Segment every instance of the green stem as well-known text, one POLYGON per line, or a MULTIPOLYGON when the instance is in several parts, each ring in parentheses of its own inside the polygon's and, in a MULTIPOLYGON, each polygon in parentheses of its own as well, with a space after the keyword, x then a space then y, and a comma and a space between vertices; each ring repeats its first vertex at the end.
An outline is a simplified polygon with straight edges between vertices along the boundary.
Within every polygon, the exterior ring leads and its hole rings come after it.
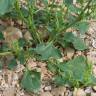
POLYGON ((0 53, 0 56, 4 56, 12 54, 12 52, 2 52, 4 53, 0 53))
POLYGON ((23 20, 26 24, 27 22, 27 21, 24 17, 20 9, 19 4, 19 2, 20 1, 16 0, 15 9, 17 12, 20 19, 22 19, 22 22, 23 20))
POLYGON ((16 0, 16 3, 15 8, 17 12, 19 17, 26 25, 30 32, 34 42, 34 43, 38 44, 36 43, 40 43, 40 40, 38 35, 37 34, 35 26, 33 20, 33 10, 32 6, 31 6, 28 4, 29 15, 28 18, 25 18, 24 15, 23 15, 21 10, 20 9, 19 4, 19 0, 16 0))
POLYGON ((55 39, 54 37, 52 41, 54 41, 54 43, 63 32, 66 32, 67 29, 74 25, 81 20, 84 13, 89 6, 92 0, 89 0, 89 1, 85 7, 81 12, 75 21, 70 24, 68 26, 67 25, 65 29, 65 27, 61 29, 59 33, 56 34, 55 39))
POLYGON ((33 38, 36 43, 36 44, 41 42, 40 38, 38 34, 34 23, 34 20, 33 17, 34 19, 33 15, 34 11, 34 6, 33 8, 34 4, 33 6, 29 4, 29 3, 28 1, 28 5, 29 15, 28 20, 29 24, 28 22, 29 26, 29 30, 31 31, 31 34, 33 38))

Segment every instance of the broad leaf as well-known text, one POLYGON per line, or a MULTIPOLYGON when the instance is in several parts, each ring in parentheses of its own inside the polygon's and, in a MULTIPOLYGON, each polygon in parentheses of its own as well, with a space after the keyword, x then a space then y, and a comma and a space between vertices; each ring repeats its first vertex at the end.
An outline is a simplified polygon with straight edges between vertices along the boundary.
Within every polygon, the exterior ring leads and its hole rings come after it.
POLYGON ((96 79, 92 74, 92 67, 89 67, 92 65, 88 64, 88 63, 86 58, 82 56, 77 56, 79 57, 75 57, 75 58, 71 60, 66 63, 67 62, 57 64, 55 67, 57 66, 58 70, 57 69, 58 75, 56 75, 54 81, 55 79, 55 83, 60 84, 58 85, 68 84, 72 86, 76 86, 77 87, 81 85, 82 84, 86 86, 89 85, 93 84, 92 85, 96 84, 96 79))
POLYGON ((15 68, 16 68, 17 64, 17 63, 16 59, 12 59, 8 65, 8 68, 11 70, 15 68))
POLYGON ((75 37, 72 32, 66 32, 65 34, 64 32, 64 36, 63 39, 67 42, 71 42, 69 43, 73 42, 73 41, 75 37))
POLYGON ((76 25, 77 30, 78 28, 80 32, 82 34, 84 34, 88 31, 89 25, 87 22, 79 22, 77 26, 76 25))
POLYGON ((4 40, 4 37, 1 31, 0 33, 0 40, 4 40))
POLYGON ((21 85, 25 90, 33 92, 38 92, 40 88, 41 84, 41 77, 40 73, 34 70, 35 71, 31 71, 27 69, 26 68, 25 74, 24 72, 23 77, 21 81, 21 85))
MULTIPOLYGON (((86 59, 82 56, 79 56, 77 57, 72 60, 71 60, 67 63, 65 64, 68 65, 68 70, 71 70, 72 72, 71 76, 72 75, 73 76, 71 77, 79 81, 81 81, 83 80, 85 74, 83 73, 85 72, 87 67, 86 63, 86 59)), ((67 68, 66 67, 66 69, 67 69, 67 68)))
POLYGON ((18 61, 19 59, 20 64, 24 64, 25 63, 25 59, 26 59, 24 55, 25 55, 23 51, 20 51, 17 57, 18 61))
POLYGON ((16 0, 0 0, 0 15, 3 15, 11 10, 15 1, 16 0))
POLYGON ((73 42, 72 42, 75 49, 83 51, 82 50, 88 49, 87 48, 87 47, 83 40, 82 41, 79 37, 75 37, 73 42))
POLYGON ((65 84, 66 84, 66 79, 59 75, 56 75, 54 79, 56 84, 58 85, 62 85, 61 86, 65 84))
MULTIPOLYGON (((66 41, 61 43, 65 43, 64 44, 66 43, 64 42, 72 43, 75 49, 83 51, 82 50, 88 49, 87 48, 87 47, 83 40, 78 37, 74 36, 72 32, 66 32, 64 35, 64 36, 62 40, 62 41, 66 41)), ((67 43, 67 45, 68 45, 68 44, 67 43)))
POLYGON ((43 60, 46 60, 50 58, 51 57, 58 58, 62 57, 61 56, 60 50, 59 50, 56 48, 50 43, 49 44, 45 45, 47 44, 40 44, 36 47, 35 52, 42 57, 39 57, 43 60))

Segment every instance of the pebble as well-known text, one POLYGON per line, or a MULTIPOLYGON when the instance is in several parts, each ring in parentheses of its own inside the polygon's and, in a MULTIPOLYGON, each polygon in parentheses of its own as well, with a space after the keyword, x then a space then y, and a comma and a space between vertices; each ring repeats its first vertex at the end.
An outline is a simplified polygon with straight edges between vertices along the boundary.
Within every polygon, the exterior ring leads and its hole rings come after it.
POLYGON ((13 40, 17 40, 23 37, 21 30, 15 27, 10 26, 12 27, 7 27, 4 31, 4 36, 6 41, 8 42, 12 42, 13 40))
POLYGON ((43 92, 39 95, 42 96, 54 96, 49 92, 43 92))
POLYGON ((73 96, 73 94, 70 90, 66 90, 65 94, 63 95, 66 96, 73 96))
POLYGON ((77 88, 79 89, 75 88, 73 94, 73 96, 86 96, 86 94, 83 89, 77 88))
POLYGON ((92 41, 92 45, 95 49, 96 47, 96 39, 93 39, 92 41))
POLYGON ((93 90, 96 91, 96 86, 93 86, 93 90))
POLYGON ((92 62, 92 64, 95 64, 96 62, 96 51, 91 51, 87 53, 87 56, 88 60, 92 62))
POLYGON ((53 96, 64 96, 64 95, 66 91, 66 87, 60 86, 62 87, 55 88, 53 89, 51 93, 52 93, 53 96))
POLYGON ((96 93, 92 92, 91 95, 92 96, 96 96, 96 93))
POLYGON ((91 87, 87 87, 85 90, 85 93, 90 94, 92 90, 92 88, 91 87))
POLYGON ((24 35, 24 37, 27 41, 32 40, 32 37, 29 31, 26 31, 24 35))
POLYGON ((43 89, 45 89, 45 91, 50 91, 52 89, 51 86, 47 86, 43 89))
POLYGON ((65 51, 68 58, 71 59, 73 56, 75 52, 74 49, 70 48, 66 48, 65 51))
POLYGON ((15 88, 11 87, 7 87, 9 88, 5 88, 4 92, 3 90, 3 95, 6 96, 15 96, 15 88))

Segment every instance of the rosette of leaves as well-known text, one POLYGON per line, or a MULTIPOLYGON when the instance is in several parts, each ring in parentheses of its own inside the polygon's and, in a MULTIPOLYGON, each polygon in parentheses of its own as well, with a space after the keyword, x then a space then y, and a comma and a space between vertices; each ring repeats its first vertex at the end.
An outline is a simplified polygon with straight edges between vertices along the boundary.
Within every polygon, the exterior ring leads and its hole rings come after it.
POLYGON ((74 87, 77 87, 84 86, 82 87, 90 85, 95 85, 96 83, 96 78, 93 76, 92 71, 92 65, 88 62, 86 58, 82 56, 77 56, 79 57, 76 57, 73 59, 67 62, 59 63, 56 64, 52 63, 54 64, 50 63, 48 65, 48 69, 52 71, 52 72, 56 74, 56 76, 54 78, 55 83, 58 85, 62 85, 67 84, 74 87))

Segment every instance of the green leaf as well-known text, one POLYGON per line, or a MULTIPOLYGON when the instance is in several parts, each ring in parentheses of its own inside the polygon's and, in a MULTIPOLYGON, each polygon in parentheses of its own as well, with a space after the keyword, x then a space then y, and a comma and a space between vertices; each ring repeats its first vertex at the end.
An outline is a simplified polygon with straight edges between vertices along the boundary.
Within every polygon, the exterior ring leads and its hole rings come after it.
POLYGON ((21 11, 24 17, 27 18, 29 14, 28 10, 24 7, 22 5, 21 10, 21 11))
POLYGON ((4 40, 4 37, 1 31, 0 33, 0 40, 4 40))
POLYGON ((72 43, 75 49, 83 51, 82 50, 88 49, 87 48, 87 47, 83 40, 78 37, 74 36, 72 32, 66 32, 64 35, 64 36, 61 43, 63 44, 61 45, 65 46, 65 44, 69 45, 68 44, 68 43, 72 43), (65 42, 66 42, 66 43, 65 43, 65 42))
POLYGON ((24 47, 26 45, 26 41, 22 38, 21 37, 18 41, 20 47, 24 47))
POLYGON ((48 69, 49 70, 54 73, 56 73, 57 69, 58 68, 54 65, 56 64, 52 64, 48 63, 47 65, 48 69))
POLYGON ((67 42, 73 42, 73 41, 75 37, 72 32, 66 32, 65 34, 64 32, 64 36, 63 39, 67 42))
POLYGON ((20 64, 24 64, 25 62, 25 60, 24 51, 20 51, 17 58, 20 62, 20 64))
POLYGON ((1 61, 0 62, 0 71, 3 67, 3 65, 1 61))
POLYGON ((25 90, 33 92, 38 92, 40 88, 41 84, 41 74, 38 72, 34 70, 35 71, 31 71, 27 69, 26 70, 21 81, 21 85, 25 90))
POLYGON ((58 85, 62 85, 66 84, 66 82, 65 78, 61 77, 63 76, 57 75, 56 75, 54 79, 55 83, 58 85))
POLYGON ((69 47, 67 46, 70 46, 69 42, 67 42, 63 39, 62 38, 57 41, 63 48, 69 47))
POLYGON ((40 44, 35 48, 35 52, 42 57, 39 57, 43 60, 46 60, 50 58, 51 57, 58 58, 62 57, 61 56, 60 50, 56 48, 50 43, 48 44, 40 44))
POLYGON ((85 34, 88 30, 89 26, 89 23, 87 22, 79 22, 81 23, 77 23, 79 24, 75 27, 78 28, 81 34, 85 34))
POLYGON ((0 0, 0 15, 3 15, 11 10, 13 5, 15 1, 16 0, 0 0))
POLYGON ((75 57, 75 58, 71 60, 66 63, 67 62, 57 64, 58 70, 57 69, 58 75, 56 75, 54 81, 55 79, 55 83, 61 85, 65 84, 69 84, 69 85, 77 87, 81 85, 82 84, 86 86, 89 85, 94 84, 92 85, 96 84, 96 79, 92 74, 92 67, 89 67, 92 65, 88 64, 88 63, 86 58, 82 56, 77 56, 79 57, 75 57))
POLYGON ((11 70, 15 68, 16 68, 17 64, 17 63, 16 59, 12 59, 8 65, 8 68, 11 70))
POLYGON ((84 77, 85 74, 84 73, 86 70, 87 65, 86 64, 86 60, 83 56, 79 56, 77 57, 72 60, 71 60, 67 63, 65 64, 68 65, 68 69, 71 70, 72 70, 72 74, 71 74, 74 79, 80 81, 82 81, 84 77), (77 66, 77 67, 76 68, 76 66, 77 66))
POLYGON ((70 5, 71 4, 73 3, 73 0, 64 0, 66 4, 70 5))
POLYGON ((72 42, 75 49, 83 51, 82 50, 88 49, 87 48, 87 47, 83 40, 82 41, 79 37, 75 37, 73 42, 72 42))
POLYGON ((77 13, 81 11, 80 8, 77 7, 73 5, 69 5, 71 6, 68 6, 68 8, 70 12, 77 13))

